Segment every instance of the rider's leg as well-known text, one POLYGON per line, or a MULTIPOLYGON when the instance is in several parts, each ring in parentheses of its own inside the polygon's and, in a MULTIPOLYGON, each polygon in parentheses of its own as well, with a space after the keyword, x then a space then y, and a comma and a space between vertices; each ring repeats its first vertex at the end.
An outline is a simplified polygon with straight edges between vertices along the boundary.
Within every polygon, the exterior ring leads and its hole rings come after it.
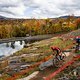
POLYGON ((63 57, 62 53, 62 51, 60 55, 60 60, 63 60, 64 55, 63 57))
POLYGON ((56 58, 59 60, 62 60, 62 58, 63 60, 62 55, 58 54, 57 56, 56 54, 56 58))
POLYGON ((79 48, 79 44, 77 44, 76 47, 75 52, 78 52, 79 48))

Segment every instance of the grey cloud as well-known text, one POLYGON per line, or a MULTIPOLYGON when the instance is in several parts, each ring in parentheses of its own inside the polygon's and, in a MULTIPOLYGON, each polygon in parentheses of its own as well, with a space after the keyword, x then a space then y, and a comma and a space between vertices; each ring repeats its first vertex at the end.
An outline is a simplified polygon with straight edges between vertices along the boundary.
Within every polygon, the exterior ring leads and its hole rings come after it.
POLYGON ((6 12, 8 14, 14 15, 15 17, 16 14, 10 11, 2 9, 0 9, 0 12, 6 12))
MULTIPOLYGON (((3 13, 8 14, 15 16, 17 16, 23 13, 24 9, 22 8, 25 8, 23 2, 22 1, 24 0, 15 0, 17 1, 11 0, 4 0, 0 1, 0 13, 5 12, 3 13), (21 12, 20 8, 21 9, 23 10, 21 12), (21 6, 22 6, 23 7, 21 7, 21 6), (20 11, 20 12, 19 13, 19 11, 20 11)), ((2 15, 3 15, 4 14, 2 14, 2 15)), ((0 15, 1 15, 1 14, 0 14, 0 15)))
POLYGON ((2 0, 2 2, 0 2, 0 12, 4 12, 6 15, 6 13, 11 14, 15 17, 15 15, 18 16, 22 16, 22 15, 30 17, 30 16, 34 16, 34 17, 38 16, 42 17, 41 16, 45 17, 44 16, 48 17, 53 16, 53 17, 68 13, 76 12, 78 10, 79 12, 80 8, 80 4, 79 6, 80 2, 80 0, 65 0, 67 1, 63 0, 15 0, 17 1, 11 0, 6 0, 6 3, 5 0, 2 0), (27 13, 31 12, 30 13, 30 14, 27 13), (26 11, 26 15, 25 13, 26 11))
POLYGON ((17 5, 0 5, 0 8, 6 8, 13 7, 17 7, 17 5))

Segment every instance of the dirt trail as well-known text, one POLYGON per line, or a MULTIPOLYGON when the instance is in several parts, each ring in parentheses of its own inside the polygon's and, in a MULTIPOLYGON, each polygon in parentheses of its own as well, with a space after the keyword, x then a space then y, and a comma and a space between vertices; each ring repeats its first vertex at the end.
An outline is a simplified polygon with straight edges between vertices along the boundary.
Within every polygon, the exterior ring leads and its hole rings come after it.
MULTIPOLYGON (((44 78, 55 71, 55 70, 59 69, 52 66, 51 66, 42 71, 38 71, 40 72, 33 78, 29 80, 45 80, 42 78, 44 78)), ((68 62, 69 61, 73 58, 73 54, 75 53, 71 52, 69 56, 65 59, 64 63, 68 62)), ((68 37, 70 35, 71 36, 73 36, 69 34, 71 33, 67 34, 69 35, 66 34, 61 37, 67 38, 65 37, 67 36, 68 37)), ((74 36, 76 36, 75 34, 74 36)), ((23 78, 22 80, 24 80, 23 78)), ((76 31, 75 30, 75 32, 76 32, 76 31)), ((73 33, 72 32, 72 34, 73 34, 73 33)), ((48 43, 49 43, 49 42, 48 41, 48 43)), ((54 78, 54 80, 55 80, 55 79, 54 78)))
MULTIPOLYGON (((42 78, 44 78, 58 69, 58 68, 53 67, 55 66, 51 66, 45 69, 46 70, 41 71, 37 74, 38 75, 33 78, 29 80, 45 80, 42 78)), ((63 65, 67 62, 71 60, 72 59, 74 55, 74 51, 71 51, 70 54, 65 60, 63 65)))

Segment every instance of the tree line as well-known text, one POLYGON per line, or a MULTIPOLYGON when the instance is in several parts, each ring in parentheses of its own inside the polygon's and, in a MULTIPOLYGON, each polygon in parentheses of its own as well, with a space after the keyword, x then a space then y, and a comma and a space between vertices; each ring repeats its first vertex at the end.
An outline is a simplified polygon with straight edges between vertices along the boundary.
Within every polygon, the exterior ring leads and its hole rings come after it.
POLYGON ((33 19, 25 20, 27 19, 23 20, 5 20, 7 21, 3 20, 5 21, 0 21, 0 39, 4 38, 19 37, 24 37, 27 35, 25 34, 34 35, 38 35, 49 34, 53 34, 65 32, 71 31, 76 29, 80 28, 80 18, 75 18, 72 16, 67 17, 69 18, 65 18, 51 19, 33 19))

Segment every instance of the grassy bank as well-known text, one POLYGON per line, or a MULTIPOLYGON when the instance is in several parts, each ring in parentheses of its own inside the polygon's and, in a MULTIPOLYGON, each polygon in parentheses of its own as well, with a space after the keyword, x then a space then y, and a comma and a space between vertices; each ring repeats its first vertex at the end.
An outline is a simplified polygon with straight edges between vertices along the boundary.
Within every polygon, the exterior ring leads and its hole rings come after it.
POLYGON ((52 54, 52 50, 49 48, 52 46, 56 46, 60 48, 60 49, 64 49, 65 48, 69 45, 72 44, 72 40, 69 39, 64 41, 63 39, 59 38, 52 38, 50 39, 49 39, 38 42, 33 43, 32 46, 28 47, 29 48, 24 48, 21 50, 13 54, 13 56, 20 56, 24 54, 35 54, 32 56, 33 55, 29 56, 25 56, 21 58, 21 61, 24 62, 37 62, 48 56, 52 54))

